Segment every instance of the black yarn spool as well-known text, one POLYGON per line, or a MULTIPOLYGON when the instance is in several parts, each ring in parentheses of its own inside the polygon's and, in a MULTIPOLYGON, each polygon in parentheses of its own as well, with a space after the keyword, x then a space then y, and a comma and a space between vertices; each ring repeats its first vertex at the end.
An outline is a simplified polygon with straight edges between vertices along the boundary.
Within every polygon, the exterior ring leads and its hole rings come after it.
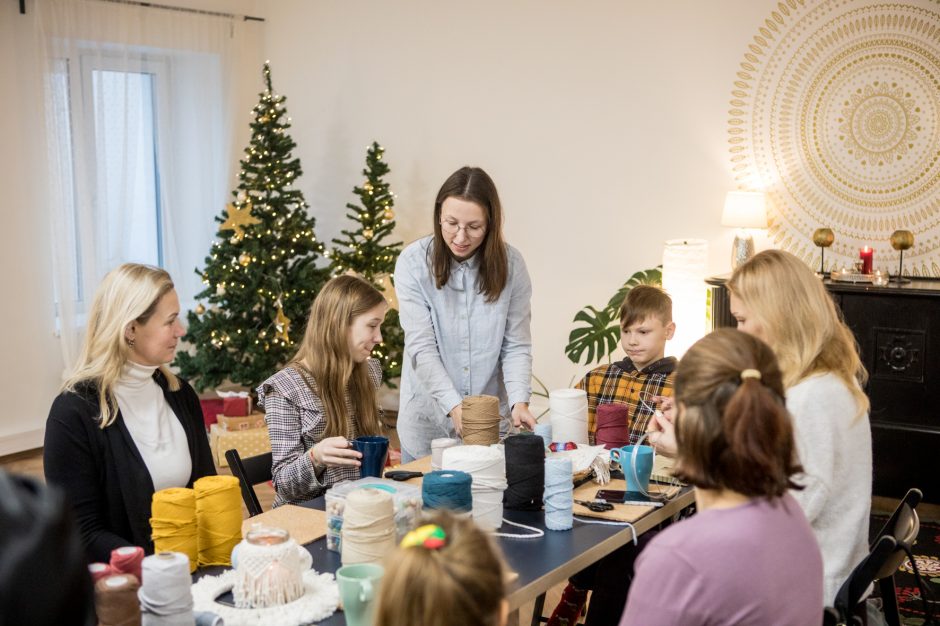
POLYGON ((507 487, 504 493, 504 507, 513 510, 541 510, 544 489, 544 475, 545 451, 543 439, 539 436, 525 434, 509 436, 504 442, 505 451, 507 487))

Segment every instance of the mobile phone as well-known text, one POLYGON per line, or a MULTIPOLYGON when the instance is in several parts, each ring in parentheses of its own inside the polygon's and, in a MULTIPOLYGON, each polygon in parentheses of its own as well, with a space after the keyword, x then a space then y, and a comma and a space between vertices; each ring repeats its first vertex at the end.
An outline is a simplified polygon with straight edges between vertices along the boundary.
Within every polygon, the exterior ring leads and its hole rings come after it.
POLYGON ((595 498, 604 500, 610 502, 634 505, 657 507, 663 506, 663 502, 654 499, 637 491, 629 491, 601 489, 597 491, 595 498))

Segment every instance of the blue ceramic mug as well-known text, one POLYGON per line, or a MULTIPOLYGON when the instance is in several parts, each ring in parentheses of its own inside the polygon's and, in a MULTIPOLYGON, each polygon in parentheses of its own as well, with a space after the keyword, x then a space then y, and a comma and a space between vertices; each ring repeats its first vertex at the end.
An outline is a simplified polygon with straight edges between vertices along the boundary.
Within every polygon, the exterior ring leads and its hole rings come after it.
POLYGON ((627 491, 638 491, 642 493, 648 493, 649 483, 653 467, 654 451, 651 446, 639 445, 629 445, 610 450, 611 461, 620 465, 625 478, 627 491))
POLYGON ((361 476, 381 477, 386 463, 389 441, 387 437, 381 436, 361 436, 352 441, 352 447, 362 454, 360 472, 361 476))

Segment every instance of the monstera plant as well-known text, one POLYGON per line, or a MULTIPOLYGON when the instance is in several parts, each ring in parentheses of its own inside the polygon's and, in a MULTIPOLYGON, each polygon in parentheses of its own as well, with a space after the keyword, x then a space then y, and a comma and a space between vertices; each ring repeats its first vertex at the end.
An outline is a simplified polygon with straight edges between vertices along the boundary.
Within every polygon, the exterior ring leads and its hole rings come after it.
POLYGON ((565 348, 569 360, 576 364, 580 364, 583 358, 583 365, 598 363, 606 358, 609 364, 611 355, 617 348, 620 336, 619 309, 627 294, 633 287, 643 284, 660 286, 662 282, 661 265, 654 268, 636 272, 622 285, 603 308, 599 309, 589 305, 581 309, 575 316, 573 321, 578 325, 569 333, 569 341, 565 348))

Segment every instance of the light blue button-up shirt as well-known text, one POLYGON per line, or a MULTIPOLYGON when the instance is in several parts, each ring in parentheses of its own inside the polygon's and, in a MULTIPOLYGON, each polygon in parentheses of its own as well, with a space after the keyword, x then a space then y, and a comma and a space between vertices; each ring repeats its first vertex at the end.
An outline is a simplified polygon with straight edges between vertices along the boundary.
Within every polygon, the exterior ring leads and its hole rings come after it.
MULTIPOLYGON (((428 252, 434 237, 428 236, 409 245, 400 255, 395 269, 395 288, 398 296, 401 324, 406 334, 398 428, 402 442, 409 451, 423 454, 429 451, 430 439, 417 446, 414 440, 419 431, 428 432, 422 421, 450 431, 450 418, 446 415, 468 395, 491 395, 500 398, 500 414, 507 420, 512 406, 519 402, 528 402, 531 394, 531 282, 521 254, 508 244, 508 281, 496 301, 487 303, 478 288, 479 262, 477 254, 462 262, 452 261, 449 282, 441 289, 436 288, 428 252)), ((500 430, 509 430, 505 422, 500 430)))

